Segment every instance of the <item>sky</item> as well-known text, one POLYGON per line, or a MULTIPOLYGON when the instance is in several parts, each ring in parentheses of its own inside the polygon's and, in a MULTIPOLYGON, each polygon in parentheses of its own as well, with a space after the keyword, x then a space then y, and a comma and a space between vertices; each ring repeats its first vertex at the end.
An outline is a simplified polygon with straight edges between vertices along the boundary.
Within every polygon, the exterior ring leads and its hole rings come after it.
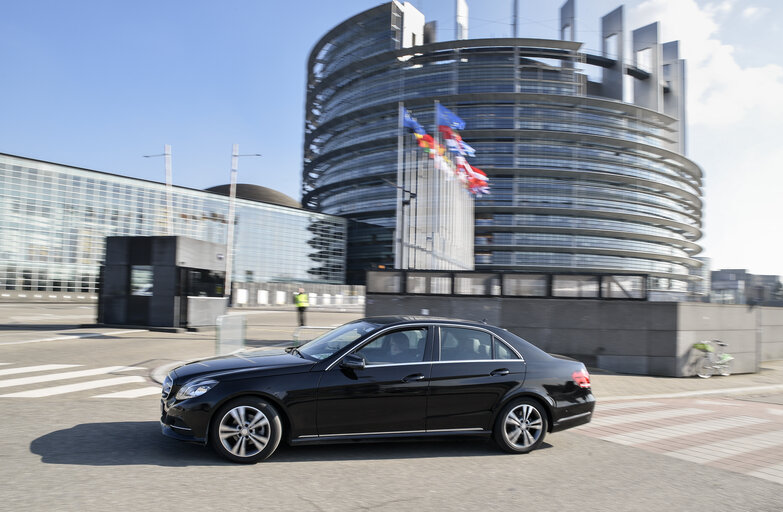
MULTIPOLYGON (((37 0, 15 1, 0 1, 0 152, 157 181, 164 181, 164 159, 142 157, 163 152, 164 143, 172 146, 173 184, 200 189, 229 182, 232 143, 239 144, 240 153, 264 155, 239 159, 239 182, 259 184, 300 199, 306 64, 311 47, 331 28, 353 15, 381 3, 377 0, 290 0, 286 2, 263 0, 136 0, 129 2, 37 0)), ((632 29, 660 20, 663 41, 681 40, 681 56, 687 60, 688 155, 705 173, 704 252, 714 268, 745 268, 756 274, 783 274, 783 195, 783 2, 768 0, 630 0, 626 5, 626 45, 632 29)), ((511 0, 468 0, 470 38, 511 36, 511 0)), ((519 0, 518 36, 558 39, 559 0, 519 0)), ((576 38, 587 49, 600 49, 600 17, 624 3, 616 0, 577 0, 576 38)), ((454 39, 454 0, 413 0, 429 21, 438 20, 438 40, 454 39)))

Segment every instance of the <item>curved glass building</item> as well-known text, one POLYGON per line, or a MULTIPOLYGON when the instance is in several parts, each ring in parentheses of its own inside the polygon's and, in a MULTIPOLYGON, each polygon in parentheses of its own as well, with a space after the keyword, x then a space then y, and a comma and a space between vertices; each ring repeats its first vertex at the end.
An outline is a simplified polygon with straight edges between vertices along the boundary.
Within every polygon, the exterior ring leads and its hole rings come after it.
POLYGON ((488 173, 492 193, 475 200, 475 270, 516 270, 595 273, 629 272, 650 275, 649 289, 660 298, 677 298, 687 292, 691 271, 702 265, 694 256, 701 251, 702 171, 685 156, 684 60, 679 59, 677 42, 659 44, 657 23, 632 31, 631 57, 624 57, 623 7, 602 18, 602 53, 584 53, 581 43, 564 39, 574 31, 573 0, 568 0, 561 10, 562 40, 512 38, 475 39, 435 42, 432 27, 411 4, 393 1, 358 14, 332 29, 313 48, 308 63, 303 179, 303 207, 349 218, 348 281, 362 281, 364 269, 392 264, 396 190, 385 180, 394 180, 397 165, 398 101, 402 101, 429 130, 433 123, 433 101, 438 100, 466 121, 461 136, 477 150, 472 163, 488 173))

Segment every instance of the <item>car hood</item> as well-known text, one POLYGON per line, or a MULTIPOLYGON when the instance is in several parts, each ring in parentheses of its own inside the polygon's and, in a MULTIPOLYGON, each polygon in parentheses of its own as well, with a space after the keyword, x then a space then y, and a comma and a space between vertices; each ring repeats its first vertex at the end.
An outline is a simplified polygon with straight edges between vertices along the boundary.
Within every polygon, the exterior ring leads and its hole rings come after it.
POLYGON ((271 350, 261 350, 245 351, 234 354, 209 358, 188 363, 177 368, 173 372, 177 379, 189 380, 195 377, 206 375, 215 376, 248 371, 263 370, 279 370, 286 369, 295 371, 308 371, 315 363, 311 360, 305 359, 299 356, 288 353, 281 349, 273 349, 271 350))

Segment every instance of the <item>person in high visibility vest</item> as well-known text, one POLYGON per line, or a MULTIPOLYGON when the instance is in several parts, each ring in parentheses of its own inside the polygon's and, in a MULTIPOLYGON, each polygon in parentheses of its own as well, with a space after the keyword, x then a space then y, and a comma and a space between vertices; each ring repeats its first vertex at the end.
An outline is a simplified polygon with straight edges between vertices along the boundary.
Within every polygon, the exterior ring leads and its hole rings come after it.
POLYGON ((298 292, 294 296, 294 301, 296 306, 298 310, 299 320, 299 325, 304 327, 305 323, 305 312, 309 304, 308 299, 308 295, 303 288, 299 288, 298 292))

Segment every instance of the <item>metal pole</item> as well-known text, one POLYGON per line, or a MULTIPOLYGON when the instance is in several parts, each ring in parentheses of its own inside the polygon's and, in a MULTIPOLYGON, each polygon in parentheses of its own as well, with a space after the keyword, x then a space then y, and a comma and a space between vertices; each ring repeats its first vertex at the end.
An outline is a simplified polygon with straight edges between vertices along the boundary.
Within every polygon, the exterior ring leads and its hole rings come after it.
POLYGON ((400 100, 398 103, 398 129, 397 152, 397 174, 396 221, 396 230, 395 235, 397 250, 394 257, 394 265, 395 269, 401 269, 403 262, 403 242, 402 235, 404 227, 403 192, 403 171, 402 167, 403 163, 403 104, 400 100))
POLYGON ((234 219, 236 188, 236 181, 238 162, 238 144, 234 144, 232 152, 230 183, 230 193, 228 219, 228 226, 226 247, 226 270, 224 296, 231 297, 231 287, 233 256, 234 224, 234 219))
POLYGON ((164 157, 165 163, 166 183, 167 209, 167 235, 174 235, 173 224, 173 217, 174 215, 172 206, 173 200, 172 179, 171 156, 171 146, 168 144, 164 144, 164 157))

